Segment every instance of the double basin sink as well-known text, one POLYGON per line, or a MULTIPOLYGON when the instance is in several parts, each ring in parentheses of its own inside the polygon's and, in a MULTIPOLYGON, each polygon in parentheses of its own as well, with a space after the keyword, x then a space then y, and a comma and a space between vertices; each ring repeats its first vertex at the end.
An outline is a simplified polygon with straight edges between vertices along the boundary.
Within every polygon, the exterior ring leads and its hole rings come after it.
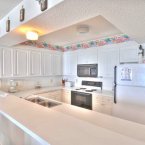
POLYGON ((56 101, 50 100, 46 98, 42 98, 42 97, 37 96, 35 97, 26 98, 26 100, 40 105, 46 107, 50 108, 53 107, 60 105, 62 104, 56 101))

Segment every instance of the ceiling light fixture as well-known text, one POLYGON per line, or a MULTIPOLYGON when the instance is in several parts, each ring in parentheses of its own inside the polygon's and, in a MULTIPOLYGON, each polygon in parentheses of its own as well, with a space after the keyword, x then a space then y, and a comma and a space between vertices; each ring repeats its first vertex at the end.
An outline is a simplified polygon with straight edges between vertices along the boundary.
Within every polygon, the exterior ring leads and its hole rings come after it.
POLYGON ((39 35, 38 34, 36 31, 28 31, 26 34, 26 38, 29 40, 38 40, 39 35))
POLYGON ((81 25, 77 26, 77 32, 80 34, 84 34, 89 32, 89 26, 87 25, 81 25))

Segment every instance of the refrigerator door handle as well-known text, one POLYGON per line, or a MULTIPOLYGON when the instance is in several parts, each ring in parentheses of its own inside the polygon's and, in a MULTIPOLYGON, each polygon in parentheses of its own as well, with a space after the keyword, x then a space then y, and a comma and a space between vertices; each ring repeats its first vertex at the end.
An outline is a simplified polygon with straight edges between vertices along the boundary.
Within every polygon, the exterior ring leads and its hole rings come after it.
POLYGON ((116 91, 117 81, 117 66, 115 66, 114 69, 114 102, 116 105, 117 101, 116 91))
POLYGON ((116 85, 114 85, 114 103, 116 104, 117 103, 117 99, 116 90, 116 85))

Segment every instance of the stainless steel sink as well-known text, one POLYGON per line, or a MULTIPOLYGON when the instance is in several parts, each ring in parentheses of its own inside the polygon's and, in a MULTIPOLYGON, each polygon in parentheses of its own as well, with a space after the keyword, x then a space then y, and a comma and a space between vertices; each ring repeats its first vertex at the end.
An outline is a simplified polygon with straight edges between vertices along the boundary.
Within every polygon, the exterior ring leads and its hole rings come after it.
POLYGON ((37 97, 33 97, 35 98, 29 98, 25 99, 31 102, 39 104, 40 102, 44 101, 44 99, 37 97))
POLYGON ((59 102, 47 99, 38 97, 34 97, 32 98, 26 98, 26 100, 31 102, 36 103, 45 107, 52 108, 50 107, 54 107, 62 104, 60 103, 59 102))

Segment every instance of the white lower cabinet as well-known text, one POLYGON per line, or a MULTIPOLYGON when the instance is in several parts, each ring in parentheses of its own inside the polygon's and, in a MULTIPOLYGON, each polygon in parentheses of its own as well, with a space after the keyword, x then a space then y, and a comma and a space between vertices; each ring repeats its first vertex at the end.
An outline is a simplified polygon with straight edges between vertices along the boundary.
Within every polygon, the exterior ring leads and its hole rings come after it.
POLYGON ((13 75, 13 69, 14 65, 13 58, 13 49, 3 48, 2 51, 2 77, 12 77, 13 75))
POLYGON ((94 95, 93 93, 93 110, 98 112, 107 114, 111 115, 112 113, 113 101, 113 97, 112 96, 98 95, 94 95))
POLYGON ((62 102, 69 104, 71 104, 71 90, 63 89, 63 90, 62 94, 63 92, 62 98, 62 102))
POLYGON ((28 75, 28 51, 26 50, 20 50, 22 49, 18 50, 19 49, 15 50, 14 51, 14 76, 25 77, 29 76, 28 75))
POLYGON ((42 70, 41 65, 41 51, 30 51, 30 75, 33 76, 41 76, 41 68, 42 70))

